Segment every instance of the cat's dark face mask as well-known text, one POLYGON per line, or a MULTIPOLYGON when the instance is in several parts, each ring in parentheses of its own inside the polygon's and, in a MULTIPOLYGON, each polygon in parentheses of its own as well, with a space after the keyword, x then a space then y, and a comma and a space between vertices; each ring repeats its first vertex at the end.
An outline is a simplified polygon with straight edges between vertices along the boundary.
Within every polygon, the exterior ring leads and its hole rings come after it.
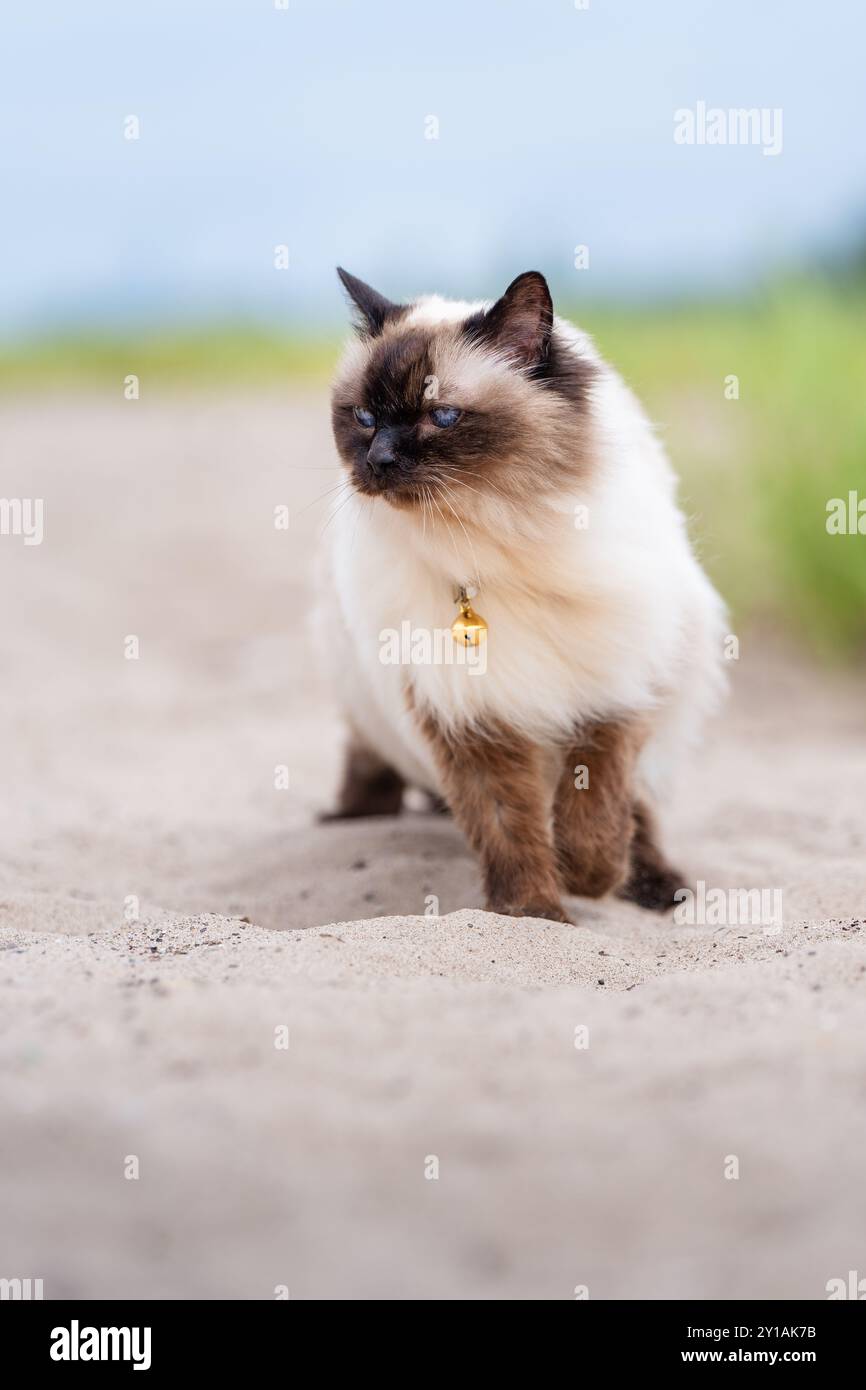
POLYGON ((370 343, 362 371, 352 377, 348 389, 335 392, 333 415, 334 434, 341 457, 351 467, 353 484, 360 493, 402 502, 421 501, 457 482, 459 473, 502 445, 505 423, 500 412, 498 417, 441 397, 436 365, 436 333, 431 330, 396 325, 370 343))

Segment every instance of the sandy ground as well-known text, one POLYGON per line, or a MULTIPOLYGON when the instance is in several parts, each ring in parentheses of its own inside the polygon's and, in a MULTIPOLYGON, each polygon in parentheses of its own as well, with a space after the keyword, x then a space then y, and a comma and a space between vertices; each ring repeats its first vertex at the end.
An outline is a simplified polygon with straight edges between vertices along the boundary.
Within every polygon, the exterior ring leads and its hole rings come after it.
POLYGON ((45 498, 45 543, 1 537, 3 796, 0 806, 0 1277, 43 1278, 46 1297, 271 1297, 281 1285, 295 1298, 572 1298, 580 1285, 593 1297, 824 1298, 827 1279, 866 1269, 866 797, 866 710, 861 683, 808 670, 744 633, 731 705, 687 775, 669 827, 670 848, 691 875, 717 887, 782 889, 785 926, 677 926, 616 902, 575 903, 579 928, 499 918, 479 911, 478 871, 450 820, 413 811, 400 819, 319 828, 312 817, 331 801, 342 735, 313 663, 304 626, 332 471, 323 398, 146 398, 134 403, 65 398, 0 406, 4 495, 45 498), (274 506, 291 504, 289 533, 273 528, 274 506), (140 659, 124 659, 126 636, 139 637, 140 659), (289 790, 274 788, 275 766, 289 768, 289 790))

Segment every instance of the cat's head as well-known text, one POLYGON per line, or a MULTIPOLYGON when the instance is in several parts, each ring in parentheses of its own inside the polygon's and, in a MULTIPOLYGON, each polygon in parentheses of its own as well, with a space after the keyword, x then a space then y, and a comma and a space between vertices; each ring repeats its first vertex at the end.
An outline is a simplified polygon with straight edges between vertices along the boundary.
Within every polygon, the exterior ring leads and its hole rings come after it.
POLYGON ((586 449, 590 390, 596 369, 556 324, 546 278, 534 270, 520 275, 491 307, 466 306, 434 298, 403 305, 393 303, 341 268, 338 273, 356 311, 356 336, 339 369, 332 397, 333 430, 338 450, 358 493, 382 498, 397 507, 424 509, 431 498, 444 501, 456 512, 472 510, 473 498, 499 498, 522 506, 580 473, 586 449))

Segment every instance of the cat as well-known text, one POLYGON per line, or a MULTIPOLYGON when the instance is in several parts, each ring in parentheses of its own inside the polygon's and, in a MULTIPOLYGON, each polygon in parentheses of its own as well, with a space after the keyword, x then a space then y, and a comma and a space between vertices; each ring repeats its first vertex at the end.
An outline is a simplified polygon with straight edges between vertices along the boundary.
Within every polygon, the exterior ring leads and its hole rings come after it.
POLYGON ((594 898, 613 891, 649 909, 665 911, 684 880, 659 847, 656 808, 669 794, 671 772, 721 694, 725 609, 690 547, 671 466, 638 401, 585 334, 554 314, 549 285, 538 271, 521 273, 494 304, 455 303, 433 295, 399 305, 339 268, 356 318, 356 332, 338 368, 332 396, 332 427, 350 498, 334 515, 325 581, 327 649, 350 737, 335 818, 398 814, 406 786, 421 788, 447 807, 480 859, 487 908, 499 913, 569 922, 562 893, 594 898), (483 649, 483 666, 459 660, 460 649, 427 644, 425 660, 384 660, 384 634, 444 632, 467 609, 473 622, 459 638, 483 649))

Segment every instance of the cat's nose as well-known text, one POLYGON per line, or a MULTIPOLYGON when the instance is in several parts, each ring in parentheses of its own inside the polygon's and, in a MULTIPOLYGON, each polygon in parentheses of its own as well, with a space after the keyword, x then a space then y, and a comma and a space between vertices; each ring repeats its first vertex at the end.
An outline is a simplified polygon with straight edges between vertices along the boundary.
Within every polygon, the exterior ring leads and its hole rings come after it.
POLYGON ((387 427, 379 430, 374 437, 368 450, 366 458, 371 470, 376 477, 380 476, 397 463, 396 440, 396 431, 387 427))

